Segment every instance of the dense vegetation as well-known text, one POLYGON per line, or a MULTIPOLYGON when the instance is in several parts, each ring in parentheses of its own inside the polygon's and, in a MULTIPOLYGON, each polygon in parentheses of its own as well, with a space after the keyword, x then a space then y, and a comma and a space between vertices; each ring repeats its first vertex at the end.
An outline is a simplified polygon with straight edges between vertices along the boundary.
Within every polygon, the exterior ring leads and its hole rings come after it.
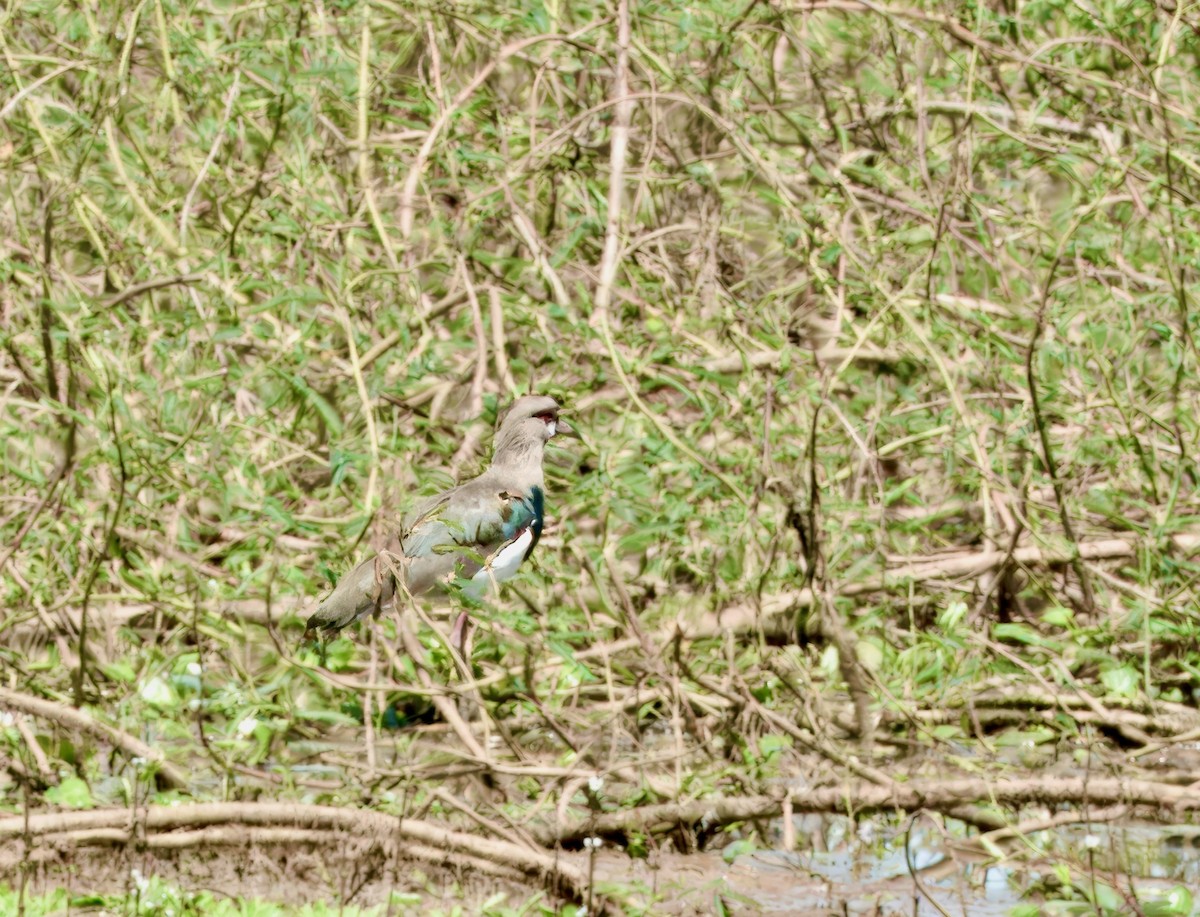
MULTIPOLYGON (((938 2, 532 3, 211 4, 177 0, 82 4, 35 0, 0 10, 0 440, 0 740, 4 905, 53 912, 70 901, 132 912, 215 913, 192 892, 196 851, 230 857, 221 886, 233 895, 375 907, 527 913, 579 905, 636 912, 679 906, 660 867, 669 851, 808 846, 790 820, 802 811, 876 820, 885 845, 942 818, 956 845, 1003 867, 1024 908, 1190 914, 1186 881, 1155 881, 1117 845, 1055 846, 1046 828, 1151 819, 1185 827, 1197 807, 1200 652, 1196 308, 1200 262, 1200 17, 1180 0, 938 2), (532 564, 480 618, 472 679, 454 668, 442 640, 448 608, 385 616, 323 646, 301 637, 311 605, 412 501, 481 467, 498 405, 530 389, 559 396, 585 441, 550 450, 550 525, 532 564), (281 876, 276 890, 244 881, 243 863, 281 876), (652 882, 624 868, 648 857, 652 882)), ((720 890, 684 907, 733 908, 720 890)), ((922 882, 904 870, 887 893, 922 882)))

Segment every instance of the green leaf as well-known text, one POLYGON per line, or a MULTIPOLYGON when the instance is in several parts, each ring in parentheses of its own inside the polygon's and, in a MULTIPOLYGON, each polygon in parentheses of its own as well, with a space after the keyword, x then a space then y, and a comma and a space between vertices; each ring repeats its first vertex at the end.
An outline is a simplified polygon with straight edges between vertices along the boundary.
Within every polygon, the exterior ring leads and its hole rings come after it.
POLYGON ((359 721, 341 712, 332 710, 308 709, 301 708, 295 711, 294 716, 297 721, 309 721, 341 726, 356 726, 359 721))
POLYGON ((287 376, 293 387, 320 415, 333 434, 341 434, 343 427, 342 421, 333 406, 319 393, 312 389, 302 377, 294 373, 287 376))
POLYGON ((834 681, 840 678, 840 666, 837 648, 831 644, 822 651, 819 662, 819 667, 824 676, 830 681, 834 681))
POLYGON ((863 639, 856 643, 856 654, 861 665, 870 672, 877 672, 882 668, 884 661, 883 651, 872 641, 863 639))
POLYGON ((953 601, 939 614, 938 621, 939 626, 945 633, 953 633, 964 618, 968 609, 966 603, 961 601, 953 601))
POLYGON ((997 641, 1016 642, 1028 645, 1052 647, 1056 645, 1054 641, 1050 641, 1028 625, 1018 622, 1002 622, 993 625, 993 636, 997 641))
POLYGON ((103 664, 100 667, 106 677, 114 681, 122 682, 128 684, 136 680, 136 673, 130 662, 123 660, 119 660, 111 663, 103 664))
POLYGON ((1138 671, 1127 664, 1105 670, 1101 674, 1101 680, 1110 693, 1122 697, 1130 698, 1135 697, 1138 693, 1141 677, 1138 671))
POLYGON ((995 744, 1000 747, 1008 747, 1033 746, 1052 741, 1058 736, 1055 731, 1047 727, 1036 727, 1025 730, 1010 729, 1003 732, 995 739, 995 744))
POLYGON ((349 668, 352 664, 356 654, 356 645, 346 637, 339 637, 326 645, 325 652, 326 664, 330 671, 341 672, 349 668))
POLYGON ((1041 616, 1041 620, 1048 625, 1052 626, 1065 628, 1070 627, 1074 624, 1074 615, 1071 609, 1061 606, 1053 606, 1045 611, 1041 616))
POLYGON ((765 760, 777 754, 781 751, 792 747, 792 739, 788 736, 768 734, 761 737, 758 741, 759 752, 765 760))
POLYGON ((1092 889, 1092 895, 1096 905, 1105 913, 1119 914, 1125 911, 1125 900, 1122 895, 1109 885, 1097 882, 1092 889))
POLYGON ((931 226, 923 224, 893 233, 892 239, 906 246, 928 245, 933 242, 933 230, 931 226))
POLYGON ((1177 885, 1168 891, 1165 896, 1148 900, 1142 902, 1142 910, 1146 917, 1185 917, 1192 914, 1195 906, 1192 893, 1182 885, 1177 885))
POLYGON ((90 789, 85 781, 77 777, 69 777, 61 782, 58 786, 52 787, 45 792, 44 797, 48 803, 69 808, 81 809, 92 808, 94 804, 90 789))
POLYGON ((754 840, 750 838, 742 838, 732 842, 722 850, 722 858, 726 864, 732 864, 738 856, 751 854, 757 851, 758 848, 754 840))
POLYGON ((629 857, 636 859, 645 859, 649 857, 650 853, 650 849, 647 836, 641 832, 633 831, 627 837, 627 841, 625 852, 629 857))

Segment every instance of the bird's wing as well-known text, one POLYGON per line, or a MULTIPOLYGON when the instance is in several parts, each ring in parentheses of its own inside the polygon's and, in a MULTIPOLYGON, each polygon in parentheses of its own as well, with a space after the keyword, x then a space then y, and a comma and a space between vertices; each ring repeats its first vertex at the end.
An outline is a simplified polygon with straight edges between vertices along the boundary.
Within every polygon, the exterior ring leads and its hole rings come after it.
MULTIPOLYGON (((534 486, 529 494, 511 493, 486 476, 434 497, 419 506, 407 520, 396 551, 385 551, 364 561, 341 579, 333 591, 307 621, 308 629, 339 630, 390 602, 395 594, 397 576, 412 595, 420 594, 456 575, 470 579, 512 544, 527 545, 517 562, 529 555, 542 531, 544 499, 541 489, 534 486)), ((506 566, 517 566, 505 555, 506 566)))
POLYGON ((544 499, 540 488, 533 488, 530 493, 514 493, 484 476, 426 503, 410 518, 401 537, 401 546, 404 556, 412 561, 433 556, 455 555, 461 558, 468 574, 478 569, 498 550, 532 527, 535 537, 540 534, 543 522, 544 499))

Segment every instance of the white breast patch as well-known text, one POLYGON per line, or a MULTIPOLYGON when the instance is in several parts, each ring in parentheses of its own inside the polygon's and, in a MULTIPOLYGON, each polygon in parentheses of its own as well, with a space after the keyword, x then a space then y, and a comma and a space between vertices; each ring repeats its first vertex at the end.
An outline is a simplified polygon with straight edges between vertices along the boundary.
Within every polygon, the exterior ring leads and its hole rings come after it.
POLYGON ((468 594, 478 599, 491 584, 505 581, 514 575, 530 549, 534 535, 531 527, 526 529, 511 542, 499 550, 491 559, 490 563, 475 574, 464 590, 468 594))

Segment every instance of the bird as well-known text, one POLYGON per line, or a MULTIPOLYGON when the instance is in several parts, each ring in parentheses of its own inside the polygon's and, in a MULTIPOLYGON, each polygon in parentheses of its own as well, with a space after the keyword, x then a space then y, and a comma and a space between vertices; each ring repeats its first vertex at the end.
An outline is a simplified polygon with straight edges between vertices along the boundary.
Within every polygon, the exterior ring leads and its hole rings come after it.
MULTIPOLYGON (((365 560, 343 577, 307 621, 306 631, 336 632, 393 602, 397 593, 416 596, 454 584, 465 594, 477 600, 497 584, 511 577, 536 546, 545 524, 545 488, 543 462, 545 446, 554 436, 580 437, 560 416, 560 406, 552 397, 528 394, 515 400, 500 421, 489 466, 475 478, 425 500, 409 514, 400 531, 380 553, 365 560)), ((467 612, 462 610, 452 630, 451 641, 465 655, 467 612)))

